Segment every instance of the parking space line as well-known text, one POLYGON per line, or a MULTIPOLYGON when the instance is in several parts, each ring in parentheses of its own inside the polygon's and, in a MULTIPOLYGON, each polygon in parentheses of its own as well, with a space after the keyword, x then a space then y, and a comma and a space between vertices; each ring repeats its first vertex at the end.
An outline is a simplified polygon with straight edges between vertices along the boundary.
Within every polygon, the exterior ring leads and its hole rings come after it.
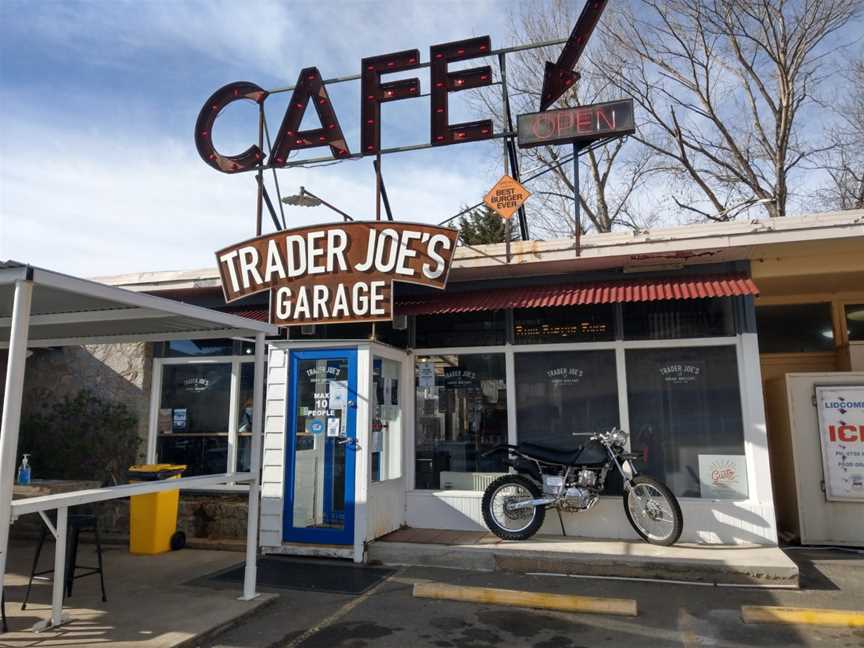
POLYGON ((742 619, 746 623, 772 623, 825 626, 848 627, 853 628, 864 627, 864 612, 847 610, 807 608, 803 608, 776 606, 741 606, 742 619))
POLYGON ((295 648, 311 637, 330 625, 334 623, 349 613, 367 600, 393 579, 399 577, 406 570, 402 568, 392 575, 386 578, 366 592, 346 603, 329 616, 324 619, 314 626, 308 629, 302 634, 285 644, 279 644, 281 648, 295 648))
POLYGON ((433 582, 431 583, 414 583, 414 597, 461 601, 484 604, 490 604, 570 612, 608 614, 626 616, 637 616, 637 602, 633 599, 627 599, 568 595, 479 587, 459 586, 433 582))

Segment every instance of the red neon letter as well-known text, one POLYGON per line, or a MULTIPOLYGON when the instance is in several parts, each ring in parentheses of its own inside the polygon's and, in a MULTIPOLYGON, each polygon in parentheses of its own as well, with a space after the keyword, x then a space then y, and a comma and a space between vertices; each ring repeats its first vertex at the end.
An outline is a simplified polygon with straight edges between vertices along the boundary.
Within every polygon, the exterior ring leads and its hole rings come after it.
POLYGON ((488 139, 492 137, 492 120, 486 120, 450 125, 448 114, 448 93, 487 85, 491 85, 491 68, 487 66, 474 68, 448 73, 447 66, 449 61, 459 61, 488 55, 491 48, 490 36, 484 36, 471 39, 432 46, 430 50, 431 106, 431 145, 444 145, 458 142, 488 139))
POLYGON ((837 431, 837 435, 840 441, 845 442, 852 442, 857 440, 857 438, 854 434, 852 435, 847 435, 847 430, 854 432, 856 430, 856 426, 852 425, 841 425, 837 431))
POLYGON ((606 128, 613 131, 616 127, 615 111, 614 108, 604 107, 602 108, 598 108, 596 112, 597 122, 597 129, 601 131, 601 121, 606 121, 606 128), (607 114, 607 110, 611 112, 611 121, 609 115, 607 114))
POLYGON ((329 145, 334 157, 347 157, 350 153, 321 76, 316 67, 302 69, 275 142, 270 162, 271 166, 279 167, 284 165, 291 151, 329 145), (300 125, 311 97, 322 127, 299 132, 300 125))
POLYGON ((210 97, 202 108, 196 121, 195 138, 196 146, 200 156, 207 164, 219 171, 227 173, 233 173, 247 170, 256 166, 263 157, 263 153, 257 145, 253 145, 239 155, 231 156, 221 155, 214 147, 212 141, 212 127, 220 112, 229 104, 235 101, 245 99, 261 104, 268 95, 267 91, 252 83, 246 82, 236 82, 226 85, 218 90, 210 97))
POLYGON ((587 109, 581 109, 576 112, 576 133, 590 132, 592 129, 592 118, 591 111, 587 109))
POLYGON ((415 49, 362 59, 361 88, 361 152, 365 155, 377 153, 380 149, 380 103, 418 96, 421 92, 418 78, 405 79, 381 84, 381 74, 412 69, 419 67, 419 51, 415 49))

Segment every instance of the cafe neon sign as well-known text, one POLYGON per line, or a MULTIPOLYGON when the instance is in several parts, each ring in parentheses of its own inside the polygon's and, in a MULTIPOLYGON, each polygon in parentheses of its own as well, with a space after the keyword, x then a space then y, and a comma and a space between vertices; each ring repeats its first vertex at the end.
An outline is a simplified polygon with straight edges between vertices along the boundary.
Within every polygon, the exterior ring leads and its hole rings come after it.
MULTIPOLYGON (((361 59, 360 151, 352 154, 319 69, 311 66, 301 70, 277 134, 266 156, 263 150, 264 101, 273 93, 247 81, 232 82, 213 93, 201 108, 195 125, 195 142, 199 155, 210 167, 227 174, 257 171, 261 183, 261 170, 289 167, 289 156, 296 151, 328 146, 333 160, 381 154, 381 104, 421 96, 420 81, 417 77, 384 82, 383 75, 430 67, 430 147, 493 139, 492 119, 450 124, 449 93, 492 85, 492 69, 487 65, 450 71, 450 64, 497 54, 503 61, 504 51, 493 53, 489 35, 430 46, 428 62, 421 62, 419 50, 411 49, 361 59), (220 152, 213 143, 213 127, 225 107, 243 99, 259 105, 259 143, 234 156, 220 152), (321 126, 301 130, 301 125, 311 104, 321 126)), ((270 295, 270 322, 282 326, 322 323, 386 321, 393 319, 393 282, 406 282, 444 290, 457 243, 457 230, 419 223, 348 222, 280 231, 236 244, 215 253, 226 303, 267 291, 270 295)), ((556 63, 546 64, 539 116, 580 78, 573 69, 608 0, 588 0, 556 63)), ((555 117, 556 133, 550 131, 551 122, 535 120, 533 127, 551 132, 535 137, 537 145, 573 135, 560 126, 571 122, 582 137, 604 136, 628 129, 632 123, 632 106, 623 128, 602 126, 622 112, 594 112, 595 133, 584 133, 585 117, 555 117)), ((521 115, 518 140, 523 144, 521 115)), ((259 219, 262 188, 259 183, 259 219)))

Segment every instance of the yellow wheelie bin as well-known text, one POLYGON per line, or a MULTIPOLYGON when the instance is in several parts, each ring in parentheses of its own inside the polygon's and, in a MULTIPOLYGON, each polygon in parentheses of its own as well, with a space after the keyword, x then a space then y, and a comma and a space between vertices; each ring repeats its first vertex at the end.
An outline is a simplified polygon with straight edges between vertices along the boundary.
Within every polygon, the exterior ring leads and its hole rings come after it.
MULTIPOLYGON (((170 490, 130 497, 130 536, 129 549, 131 554, 158 554, 181 548, 185 545, 185 535, 176 531, 179 502, 179 489, 170 490)), ((164 464, 144 464, 131 466, 128 470, 129 483, 180 478, 186 465, 164 464)))

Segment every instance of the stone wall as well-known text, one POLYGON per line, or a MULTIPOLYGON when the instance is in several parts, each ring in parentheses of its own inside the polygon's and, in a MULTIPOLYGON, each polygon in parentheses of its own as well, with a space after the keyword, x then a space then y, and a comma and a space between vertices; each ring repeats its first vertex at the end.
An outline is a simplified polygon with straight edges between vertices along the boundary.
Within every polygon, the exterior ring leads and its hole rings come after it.
POLYGON ((22 419, 47 400, 58 401, 65 396, 75 396, 83 387, 88 389, 104 400, 126 404, 136 416, 138 433, 142 441, 140 448, 141 459, 145 457, 148 428, 149 400, 152 377, 152 345, 148 343, 129 343, 40 349, 33 349, 32 355, 27 359, 22 412, 22 419))
MULTIPOLYGON (((181 493, 177 529, 185 532, 188 541, 201 540, 229 543, 245 542, 247 522, 248 496, 244 494, 181 493)), ((129 499, 102 502, 85 507, 99 515, 100 533, 106 541, 124 542, 128 541, 129 529, 129 499)), ((12 535, 17 538, 32 538, 38 536, 41 524, 40 518, 36 515, 28 515, 19 519, 13 526, 12 535)), ((77 509, 73 508, 69 511, 74 513, 77 509)))

